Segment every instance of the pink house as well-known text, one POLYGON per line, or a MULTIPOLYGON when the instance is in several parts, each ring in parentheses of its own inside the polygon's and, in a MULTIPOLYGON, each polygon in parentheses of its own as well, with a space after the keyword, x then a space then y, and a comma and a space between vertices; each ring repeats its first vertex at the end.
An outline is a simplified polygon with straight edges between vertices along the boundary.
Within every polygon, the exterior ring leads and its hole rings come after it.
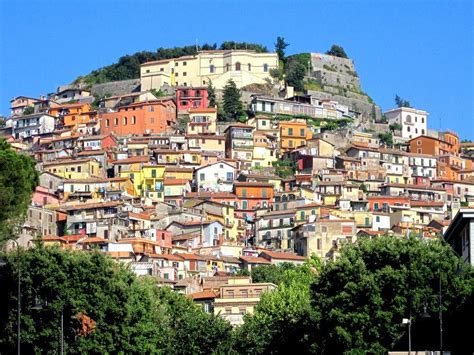
POLYGON ((178 113, 186 113, 189 109, 194 108, 208 108, 208 93, 206 87, 181 87, 176 89, 176 105, 178 113))
POLYGON ((35 191, 32 196, 32 202, 31 200, 32 205, 39 206, 41 206, 49 204, 57 204, 61 201, 60 200, 57 196, 49 192, 47 188, 41 186, 37 186, 35 191))

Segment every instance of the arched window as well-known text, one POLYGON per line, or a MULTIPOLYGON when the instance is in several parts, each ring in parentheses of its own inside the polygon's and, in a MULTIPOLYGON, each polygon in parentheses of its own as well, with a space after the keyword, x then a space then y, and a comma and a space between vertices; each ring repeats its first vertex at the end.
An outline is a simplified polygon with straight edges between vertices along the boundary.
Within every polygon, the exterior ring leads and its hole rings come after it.
POLYGON ((268 64, 264 64, 263 66, 264 72, 268 72, 268 64))
POLYGON ((406 122, 412 122, 411 116, 409 115, 407 115, 406 118, 406 122))
POLYGON ((251 65, 249 62, 248 67, 248 71, 251 71, 251 65))
POLYGON ((215 71, 215 67, 212 63, 210 66, 210 73, 214 73, 215 71))
POLYGON ((237 71, 241 71, 241 63, 240 62, 236 62, 235 66, 235 70, 237 71))
POLYGON ((226 71, 229 71, 230 69, 230 65, 228 64, 226 64, 226 71))

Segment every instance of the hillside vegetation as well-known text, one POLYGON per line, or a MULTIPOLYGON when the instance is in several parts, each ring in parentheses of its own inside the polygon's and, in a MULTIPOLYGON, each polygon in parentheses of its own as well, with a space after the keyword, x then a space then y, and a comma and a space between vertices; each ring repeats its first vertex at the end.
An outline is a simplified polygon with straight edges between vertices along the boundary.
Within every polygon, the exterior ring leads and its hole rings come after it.
MULTIPOLYGON (((82 83, 89 87, 95 84, 138 78, 140 77, 140 64, 150 61, 168 59, 188 55, 196 54, 197 50, 197 45, 188 45, 188 46, 168 48, 158 48, 156 52, 148 51, 143 51, 120 57, 118 63, 113 64, 93 71, 85 76, 79 76, 74 82, 75 84, 82 83)), ((211 45, 207 43, 199 47, 199 50, 212 50, 245 49, 254 50, 258 52, 268 52, 267 48, 260 44, 243 42, 225 41, 219 46, 215 43, 211 45)))

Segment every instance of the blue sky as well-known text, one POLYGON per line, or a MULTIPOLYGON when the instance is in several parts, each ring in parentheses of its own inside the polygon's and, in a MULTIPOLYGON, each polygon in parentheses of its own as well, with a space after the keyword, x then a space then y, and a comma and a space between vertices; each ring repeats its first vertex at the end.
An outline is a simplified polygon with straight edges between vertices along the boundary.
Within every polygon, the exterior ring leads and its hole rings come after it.
POLYGON ((428 123, 432 129, 450 129, 459 131, 461 138, 474 139, 473 5, 471 0, 422 1, 412 0, 339 1, 335 0, 237 1, 149 1, 141 0, 103 1, 99 0, 37 1, 18 1, 0 0, 0 114, 9 114, 9 100, 17 95, 37 96, 54 91, 58 85, 69 83, 78 76, 114 62, 122 55, 142 50, 155 50, 159 47, 177 46, 198 43, 219 43, 225 40, 257 42, 272 48, 277 36, 283 36, 289 44, 288 53, 325 51, 334 43, 342 45, 354 61, 365 91, 385 110, 393 107, 395 93, 408 100, 416 107, 430 112, 428 123))

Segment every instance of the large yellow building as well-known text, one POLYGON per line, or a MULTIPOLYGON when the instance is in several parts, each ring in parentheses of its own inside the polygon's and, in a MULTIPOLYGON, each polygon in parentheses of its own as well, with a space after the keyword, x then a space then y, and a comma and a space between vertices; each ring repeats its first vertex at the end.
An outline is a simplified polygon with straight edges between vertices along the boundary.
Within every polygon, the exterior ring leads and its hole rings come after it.
POLYGON ((238 88, 257 83, 262 84, 266 83, 266 79, 271 79, 270 70, 278 68, 278 57, 276 53, 259 53, 249 50, 212 50, 210 51, 201 51, 194 55, 186 56, 177 58, 148 62, 141 65, 140 75, 142 91, 159 88, 164 85, 178 86, 199 86, 208 85, 209 81, 212 81, 213 86, 218 89, 222 89, 230 78, 236 83, 238 88))
POLYGON ((68 179, 85 179, 95 177, 103 177, 104 173, 102 169, 100 169, 100 165, 98 161, 94 159, 66 159, 62 160, 58 160, 50 162, 43 163, 43 171, 46 171, 68 179))
POLYGON ((164 187, 163 183, 164 179, 165 167, 157 165, 140 165, 136 165, 127 170, 121 170, 120 177, 128 177, 132 179, 136 191, 143 197, 148 197, 156 199, 160 201, 164 201, 164 194, 163 196, 164 187))

